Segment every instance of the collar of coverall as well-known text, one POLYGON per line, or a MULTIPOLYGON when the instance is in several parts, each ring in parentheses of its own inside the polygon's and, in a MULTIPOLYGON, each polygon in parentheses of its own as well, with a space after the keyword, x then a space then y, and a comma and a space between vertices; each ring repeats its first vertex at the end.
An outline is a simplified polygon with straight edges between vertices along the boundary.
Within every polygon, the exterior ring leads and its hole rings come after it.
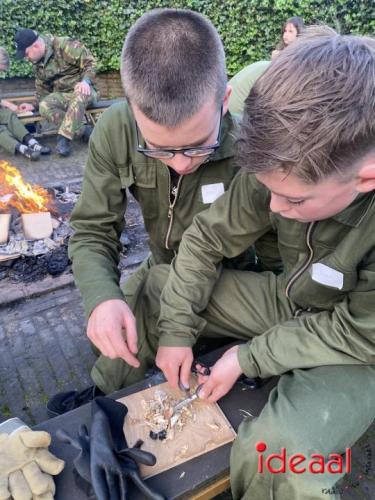
POLYGON ((50 34, 45 34, 47 35, 38 35, 43 39, 46 48, 44 56, 40 61, 36 62, 37 65, 41 63, 44 67, 53 54, 54 50, 53 49, 53 42, 54 36, 50 34))
POLYGON ((238 122, 232 114, 228 111, 223 117, 222 123, 221 142, 220 146, 210 158, 210 161, 216 161, 224 159, 233 157, 234 155, 235 131, 238 126, 238 122))
POLYGON ((359 226, 362 221, 375 202, 375 191, 367 193, 359 193, 353 202, 346 208, 337 214, 331 217, 332 219, 349 226, 355 227, 359 226))

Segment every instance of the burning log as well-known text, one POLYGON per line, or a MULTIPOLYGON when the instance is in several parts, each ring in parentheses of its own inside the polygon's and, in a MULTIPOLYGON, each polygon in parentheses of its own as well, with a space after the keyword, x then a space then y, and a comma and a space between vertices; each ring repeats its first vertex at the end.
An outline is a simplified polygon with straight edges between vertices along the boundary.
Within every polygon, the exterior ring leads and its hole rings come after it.
POLYGON ((37 185, 30 185, 24 181, 20 172, 8 162, 0 160, 0 225, 3 224, 3 233, 0 226, 0 280, 7 279, 12 282, 29 282, 41 279, 48 274, 56 276, 64 272, 69 265, 69 261, 67 253, 67 244, 72 231, 68 223, 70 214, 79 196, 81 190, 81 186, 63 186, 51 187, 47 189, 37 185))
POLYGON ((11 216, 10 214, 0 214, 0 244, 4 244, 7 243, 8 239, 10 222, 11 216))
POLYGON ((38 213, 23 214, 21 215, 24 235, 27 240, 36 240, 41 239, 48 238, 52 235, 53 229, 51 216, 50 212, 42 212, 38 213))

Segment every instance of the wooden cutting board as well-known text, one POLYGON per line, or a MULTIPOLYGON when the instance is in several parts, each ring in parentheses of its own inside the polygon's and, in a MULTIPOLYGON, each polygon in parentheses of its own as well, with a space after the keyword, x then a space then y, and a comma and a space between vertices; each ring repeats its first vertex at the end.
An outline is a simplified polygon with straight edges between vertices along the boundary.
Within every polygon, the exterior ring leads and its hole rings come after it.
POLYGON ((217 404, 210 404, 198 399, 193 402, 191 407, 195 417, 188 421, 181 431, 175 433, 174 438, 170 440, 154 440, 149 437, 150 427, 145 423, 144 416, 145 412, 144 403, 155 398, 155 391, 162 390, 177 400, 183 399, 185 395, 179 390, 171 389, 167 383, 163 383, 125 397, 118 400, 126 405, 128 409, 128 414, 125 419, 124 432, 129 446, 133 446, 139 438, 145 442, 141 448, 156 455, 157 463, 153 466, 140 466, 142 477, 147 478, 169 469, 230 442, 235 439, 236 433, 217 404))

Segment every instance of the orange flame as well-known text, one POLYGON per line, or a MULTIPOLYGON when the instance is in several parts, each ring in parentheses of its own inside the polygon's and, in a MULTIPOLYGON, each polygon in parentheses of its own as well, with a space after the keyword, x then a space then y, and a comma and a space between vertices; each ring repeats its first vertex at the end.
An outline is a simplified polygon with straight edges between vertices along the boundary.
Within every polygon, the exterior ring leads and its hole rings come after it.
POLYGON ((21 213, 33 213, 51 211, 53 202, 52 197, 47 190, 38 185, 34 185, 24 182, 21 174, 19 170, 6 161, 0 161, 0 195, 2 199, 0 202, 0 211, 3 212, 7 210, 9 206, 15 207, 21 213), (3 196, 5 195, 12 195, 10 196, 3 196))

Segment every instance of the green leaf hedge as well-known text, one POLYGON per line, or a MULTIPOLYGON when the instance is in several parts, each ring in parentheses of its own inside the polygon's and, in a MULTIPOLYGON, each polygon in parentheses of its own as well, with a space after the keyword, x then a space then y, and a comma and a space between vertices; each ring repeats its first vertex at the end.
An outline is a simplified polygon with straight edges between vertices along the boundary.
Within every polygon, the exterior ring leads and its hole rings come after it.
MULTIPOLYGON (((0 46, 6 47, 12 55, 14 51, 14 35, 19 27, 30 27, 40 32, 72 36, 84 42, 96 55, 100 71, 119 70, 119 58, 124 38, 129 28, 141 14, 152 8, 163 7, 189 8, 205 15, 212 21, 221 34, 225 47, 227 56, 228 74, 233 75, 246 64, 268 58, 279 39, 281 26, 287 18, 296 15, 303 17, 306 24, 323 22, 337 29, 342 33, 375 34, 375 21, 372 0, 221 0, 184 0, 155 1, 137 0, 127 1, 117 0, 32 0, 0 0, 0 46)), ((30 76, 32 66, 26 62, 17 62, 13 60, 8 76, 30 76)))

